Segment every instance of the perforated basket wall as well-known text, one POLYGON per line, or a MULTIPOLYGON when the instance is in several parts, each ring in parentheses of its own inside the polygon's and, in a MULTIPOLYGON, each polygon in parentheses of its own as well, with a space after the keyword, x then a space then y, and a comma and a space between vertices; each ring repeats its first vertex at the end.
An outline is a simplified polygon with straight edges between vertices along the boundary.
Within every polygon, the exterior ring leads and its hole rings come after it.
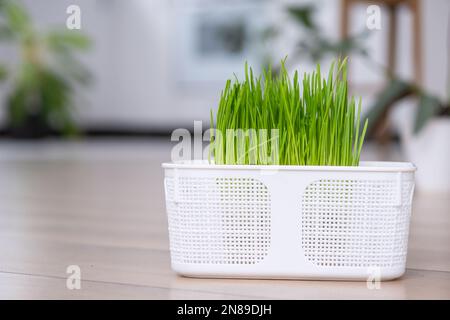
POLYGON ((412 197, 414 188, 414 166, 387 163, 380 169, 373 169, 369 166, 357 168, 283 168, 272 174, 262 174, 258 168, 248 169, 231 166, 221 167, 171 165, 166 171, 165 186, 172 267, 181 274, 198 276, 255 277, 283 278, 366 279, 369 268, 376 267, 381 269, 383 279, 391 279, 400 276, 405 269, 412 197))
POLYGON ((302 229, 301 236, 303 250, 308 260, 318 266, 335 267, 389 267, 404 266, 407 252, 407 244, 413 187, 413 181, 401 181, 401 193, 398 192, 396 182, 392 180, 342 180, 324 179, 312 183, 308 185, 302 197, 301 203, 302 207, 301 222, 302 229))
POLYGON ((173 178, 166 178, 167 205, 172 262, 179 263, 218 264, 254 264, 260 261, 267 255, 271 236, 271 210, 270 195, 266 186, 253 178, 240 178, 214 177, 210 178, 180 177, 176 186, 173 178))

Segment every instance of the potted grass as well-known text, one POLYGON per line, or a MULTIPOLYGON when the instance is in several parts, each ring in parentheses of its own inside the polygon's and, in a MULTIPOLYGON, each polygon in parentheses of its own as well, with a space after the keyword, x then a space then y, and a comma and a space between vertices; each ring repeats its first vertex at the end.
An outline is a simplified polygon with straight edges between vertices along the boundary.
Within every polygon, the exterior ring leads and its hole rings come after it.
POLYGON ((346 279, 365 280, 373 271, 382 279, 394 279, 404 274, 415 167, 409 163, 377 162, 359 162, 368 120, 360 122, 361 101, 347 95, 346 60, 333 64, 326 78, 321 75, 320 65, 314 73, 304 75, 301 80, 298 71, 291 78, 282 62, 281 72, 274 76, 269 69, 257 78, 246 65, 244 80, 227 81, 216 113, 211 113, 212 127, 209 159, 205 162, 191 161, 165 163, 165 186, 172 268, 182 275, 202 277, 288 278, 309 279, 346 279))

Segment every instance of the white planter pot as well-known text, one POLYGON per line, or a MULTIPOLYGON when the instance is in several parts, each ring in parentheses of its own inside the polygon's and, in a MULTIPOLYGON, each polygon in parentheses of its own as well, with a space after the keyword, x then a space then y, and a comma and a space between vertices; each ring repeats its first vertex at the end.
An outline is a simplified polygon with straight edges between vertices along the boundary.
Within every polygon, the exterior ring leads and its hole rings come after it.
POLYGON ((401 133, 402 147, 406 158, 417 166, 418 170, 416 176, 418 191, 446 193, 450 192, 450 118, 434 118, 426 124, 426 125, 418 134, 414 135, 412 130, 413 126, 412 121, 404 121, 401 126, 401 133))
POLYGON ((286 278, 309 279, 340 279, 365 280, 371 275, 385 280, 401 276, 405 270, 408 237, 415 168, 411 163, 379 162, 366 162, 357 167, 305 166, 233 166, 192 163, 179 164, 168 163, 162 165, 165 170, 165 186, 172 268, 177 272, 186 276, 203 277, 286 278))

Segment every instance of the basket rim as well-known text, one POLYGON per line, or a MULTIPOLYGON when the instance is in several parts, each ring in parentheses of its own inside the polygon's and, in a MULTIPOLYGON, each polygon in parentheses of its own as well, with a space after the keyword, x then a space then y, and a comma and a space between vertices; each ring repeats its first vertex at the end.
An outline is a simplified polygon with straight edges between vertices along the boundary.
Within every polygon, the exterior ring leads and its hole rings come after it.
POLYGON ((211 164, 207 161, 199 160, 188 160, 190 161, 170 162, 162 163, 162 168, 167 169, 197 169, 220 170, 265 170, 272 171, 270 170, 291 171, 342 171, 365 172, 414 172, 418 169, 413 163, 409 162, 379 161, 361 161, 359 166, 310 166, 288 165, 221 165, 211 164))

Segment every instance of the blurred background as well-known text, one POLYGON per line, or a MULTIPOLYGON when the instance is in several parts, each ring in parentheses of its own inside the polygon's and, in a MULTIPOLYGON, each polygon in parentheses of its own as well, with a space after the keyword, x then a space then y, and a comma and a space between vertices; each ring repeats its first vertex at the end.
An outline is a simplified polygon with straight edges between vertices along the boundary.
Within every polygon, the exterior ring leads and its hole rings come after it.
POLYGON ((339 0, 301 1, 165 0, 70 0, 11 1, 1 0, 0 8, 0 136, 11 143, 40 143, 44 140, 83 141, 101 137, 114 138, 169 137, 173 129, 181 127, 192 130, 194 120, 201 120, 208 128, 210 108, 215 108, 225 80, 241 72, 245 61, 258 70, 270 64, 276 70, 280 60, 287 56, 289 70, 310 71, 319 61, 325 71, 333 58, 349 55, 350 60, 349 77, 352 93, 362 97, 364 116, 369 116, 370 126, 368 139, 376 146, 390 146, 398 152, 398 158, 415 162, 420 167, 431 169, 427 174, 418 173, 426 189, 449 190, 449 104, 450 97, 449 32, 450 3, 445 0, 424 1, 416 0, 381 0, 377 1, 339 0))
POLYGON ((369 116, 370 126, 368 139, 374 147, 393 148, 401 159, 413 161, 420 167, 433 169, 422 178, 425 188, 449 191, 449 131, 450 69, 450 34, 449 27, 450 5, 448 1, 392 0, 367 1, 359 0, 282 1, 184 0, 143 0, 13 1, 1 0, 0 5, 0 136, 10 144, 31 144, 51 140, 71 143, 101 138, 143 138, 164 137, 166 142, 173 129, 181 127, 193 130, 193 120, 202 120, 205 128, 209 126, 209 112, 216 107, 220 91, 227 79, 241 73, 245 60, 257 70, 270 65, 276 70, 280 60, 287 56, 287 64, 290 70, 310 71, 319 62, 325 71, 333 58, 349 55, 349 79, 352 93, 362 97, 364 116, 369 116), (436 182, 443 175, 445 181, 436 182))
MULTIPOLYGON (((348 291, 343 297, 440 298, 450 296, 450 233, 450 112, 450 0, 296 0, 0 0, 0 244, 0 297, 36 298, 136 296, 167 298, 191 298, 193 281, 178 278, 170 271, 164 195, 162 162, 171 160, 171 132, 177 128, 194 129, 194 120, 202 120, 204 129, 209 127, 210 109, 216 110, 221 90, 227 79, 242 76, 245 60, 257 71, 270 65, 276 71, 286 55, 288 71, 310 72, 318 62, 324 71, 338 56, 349 56, 349 83, 352 94, 362 97, 363 117, 369 117, 370 128, 361 156, 363 160, 410 161, 418 166, 407 266, 410 270, 404 279, 388 285, 382 291, 353 290, 359 284, 346 284, 348 291), (91 279, 80 292, 66 290, 66 267, 72 264, 81 265, 85 279, 91 279)), ((310 292, 296 292, 302 288, 292 285, 293 297, 309 297, 310 292)), ((325 294, 338 292, 325 283, 318 290, 325 294)), ((220 286, 200 283, 200 293, 220 286)), ((284 289, 266 290, 283 297, 284 289)), ((241 289, 231 282, 230 292, 236 293, 241 289)))

